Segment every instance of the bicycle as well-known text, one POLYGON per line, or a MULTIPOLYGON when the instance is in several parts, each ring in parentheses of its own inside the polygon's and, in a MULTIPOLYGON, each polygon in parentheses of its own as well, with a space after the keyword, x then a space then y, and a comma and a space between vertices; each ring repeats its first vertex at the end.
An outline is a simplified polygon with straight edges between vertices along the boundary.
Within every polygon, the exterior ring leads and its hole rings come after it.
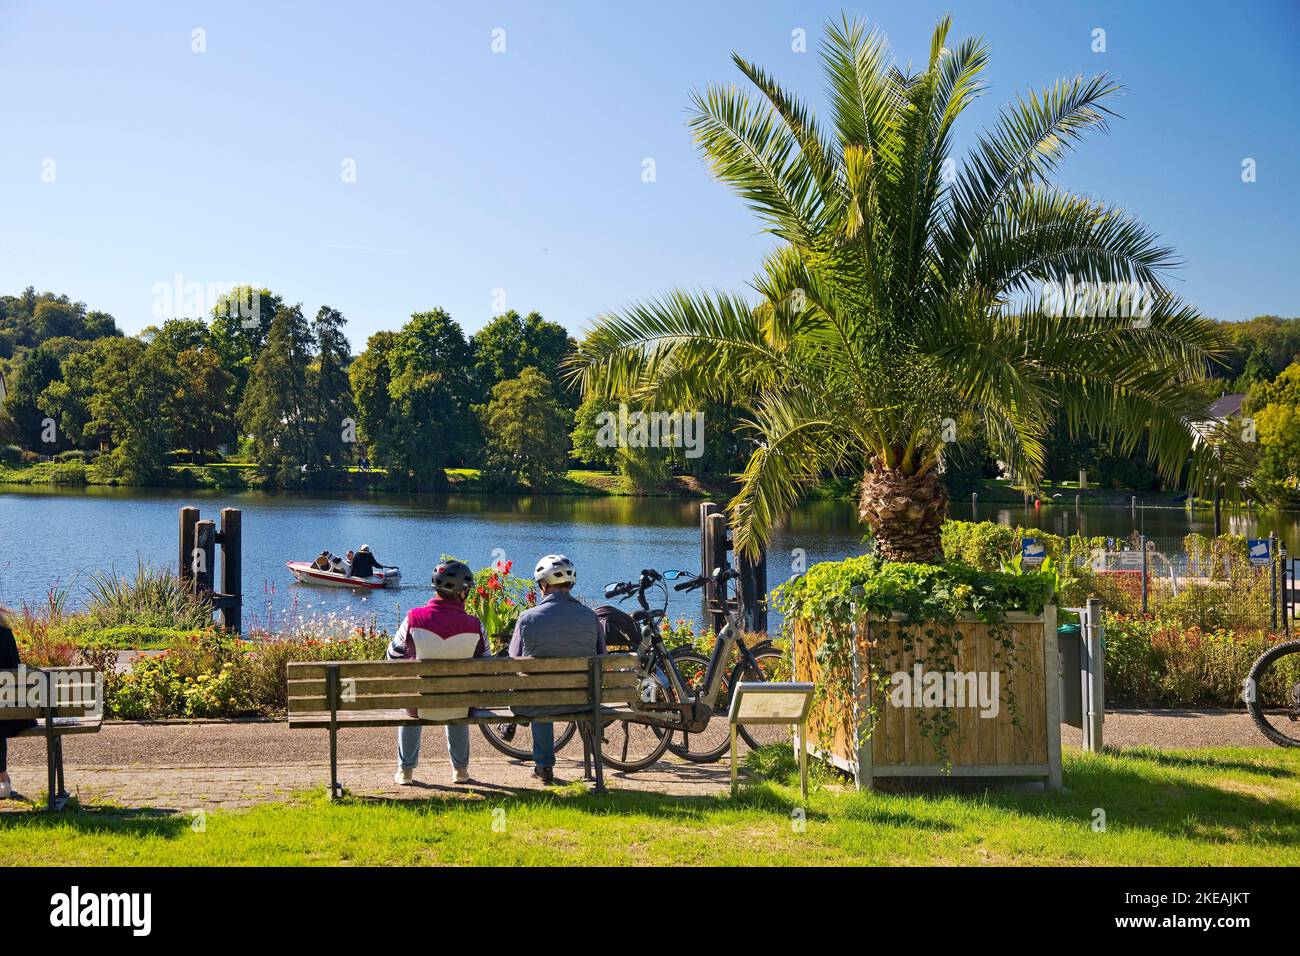
MULTIPOLYGON (((688 576, 687 572, 644 569, 638 582, 613 582, 605 588, 606 599, 636 597, 641 608, 631 616, 641 627, 641 639, 636 649, 640 660, 640 693, 631 706, 639 720, 611 720, 602 736, 602 756, 614 768, 629 771, 644 769, 658 760, 666 750, 695 763, 716 762, 729 749, 729 725, 726 719, 734 686, 742 681, 767 681, 784 656, 769 640, 750 648, 742 639, 742 627, 727 598, 726 583, 738 577, 737 571, 719 567, 712 575, 692 577, 673 586, 676 592, 691 591, 712 583, 727 617, 708 659, 690 647, 667 648, 658 623, 666 617, 667 589, 665 582, 688 576), (651 609, 645 595, 656 586, 664 591, 664 607, 651 609), (732 652, 738 648, 741 659, 732 667, 732 652), (639 753, 631 756, 634 739, 639 753)), ((739 733, 750 747, 759 747, 782 735, 781 727, 768 725, 751 729, 741 725, 739 733)))
POLYGON ((1300 641, 1288 641, 1274 646, 1264 653, 1253 665, 1244 683, 1243 696, 1252 719, 1262 734, 1275 744, 1286 747, 1300 747, 1300 641))
MULTIPOLYGON (((531 724, 520 724, 506 719, 496 724, 479 724, 480 731, 490 745, 502 754, 520 761, 529 761, 533 759, 531 728, 531 724)), ((573 738, 577 730, 577 726, 574 722, 555 723, 555 752, 559 753, 573 738)))

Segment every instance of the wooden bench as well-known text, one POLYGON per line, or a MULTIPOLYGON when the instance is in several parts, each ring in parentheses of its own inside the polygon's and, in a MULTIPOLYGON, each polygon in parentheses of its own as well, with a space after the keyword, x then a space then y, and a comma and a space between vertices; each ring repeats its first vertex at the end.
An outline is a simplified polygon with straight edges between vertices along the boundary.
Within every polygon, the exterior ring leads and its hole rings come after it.
POLYGON ((330 736, 330 799, 341 794, 337 771, 337 733, 340 728, 418 725, 438 726, 543 721, 575 721, 584 729, 584 779, 589 779, 594 758, 596 792, 604 792, 603 765, 599 746, 591 747, 591 741, 600 741, 603 721, 628 714, 628 708, 610 707, 635 700, 638 680, 636 655, 612 654, 587 658, 512 659, 508 658, 402 661, 303 662, 287 664, 289 728, 294 729, 328 729, 330 736), (407 708, 471 708, 471 716, 450 720, 429 720, 406 715, 407 708), (511 706, 567 707, 566 712, 544 717, 514 716, 511 706))
POLYGON ((92 667, 55 667, 41 668, 25 667, 0 671, 0 720, 37 719, 38 725, 18 733, 17 737, 45 737, 47 750, 48 808, 51 812, 62 810, 69 796, 65 788, 62 738, 68 734, 97 733, 102 725, 102 679, 92 667))

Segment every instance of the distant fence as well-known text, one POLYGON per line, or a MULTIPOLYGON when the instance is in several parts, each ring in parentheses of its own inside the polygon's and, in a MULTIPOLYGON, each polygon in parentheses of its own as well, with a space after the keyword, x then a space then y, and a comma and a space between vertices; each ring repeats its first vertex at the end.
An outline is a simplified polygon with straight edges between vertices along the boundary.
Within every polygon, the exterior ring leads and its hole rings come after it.
MULTIPOLYGON (((1147 538, 1138 534, 1120 540, 1106 539, 1105 545, 1066 550, 1061 557, 1069 563, 1074 586, 1100 598, 1109 611, 1132 614, 1148 613, 1177 618, 1181 623, 1207 630, 1217 629, 1289 631, 1297 602, 1294 559, 1286 556, 1275 538, 1268 556, 1251 558, 1240 538, 1228 536, 1210 540, 1201 536, 1147 538)), ((1070 544, 1082 544, 1081 539, 1073 539, 1070 544)))

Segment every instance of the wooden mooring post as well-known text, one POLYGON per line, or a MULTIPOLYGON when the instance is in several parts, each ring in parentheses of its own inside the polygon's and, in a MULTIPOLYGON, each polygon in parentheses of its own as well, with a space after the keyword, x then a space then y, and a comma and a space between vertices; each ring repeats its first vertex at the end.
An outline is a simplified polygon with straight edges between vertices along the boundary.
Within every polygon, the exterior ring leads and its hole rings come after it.
MULTIPOLYGON (((738 614, 746 630, 765 633, 767 629, 767 577, 766 554, 765 549, 754 560, 743 554, 735 555, 735 567, 739 573, 734 592, 736 596, 728 601, 729 608, 738 614)), ((711 575, 717 568, 728 567, 732 563, 727 552, 735 552, 725 510, 715 502, 703 502, 700 507, 701 545, 701 575, 711 575)), ((704 622, 716 635, 726 623, 726 613, 713 586, 705 585, 702 597, 702 614, 704 622)))
POLYGON ((216 611, 220 612, 223 628, 240 634, 242 627, 242 529, 240 509, 223 508, 220 517, 220 531, 212 520, 201 520, 198 508, 187 506, 180 509, 178 569, 181 579, 198 593, 208 598, 216 611), (220 591, 216 585, 216 548, 219 544, 221 551, 220 591))

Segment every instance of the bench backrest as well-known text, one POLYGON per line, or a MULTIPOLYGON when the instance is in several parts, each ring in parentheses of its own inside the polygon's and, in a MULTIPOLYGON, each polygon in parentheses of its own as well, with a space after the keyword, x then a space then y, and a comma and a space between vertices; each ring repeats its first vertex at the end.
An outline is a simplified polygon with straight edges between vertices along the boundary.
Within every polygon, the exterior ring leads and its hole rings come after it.
POLYGON ((629 702, 637 698, 637 656, 630 654, 614 654, 591 658, 510 659, 506 658, 406 661, 293 662, 287 665, 289 715, 330 712, 330 670, 337 672, 337 711, 363 711, 405 709, 528 706, 571 706, 575 712, 593 706, 593 661, 599 662, 601 703, 629 702))
POLYGON ((0 669, 0 719, 7 720, 53 717, 85 717, 102 713, 102 677, 91 667, 53 667, 39 668, 23 666, 16 669, 0 669))

